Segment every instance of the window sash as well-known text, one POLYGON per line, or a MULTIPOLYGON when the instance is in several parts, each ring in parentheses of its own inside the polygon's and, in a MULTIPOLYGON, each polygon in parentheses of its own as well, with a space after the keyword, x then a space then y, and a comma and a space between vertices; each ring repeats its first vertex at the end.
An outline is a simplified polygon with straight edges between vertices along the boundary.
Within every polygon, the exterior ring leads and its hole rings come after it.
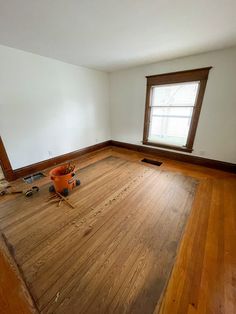
MULTIPOLYGON (((192 152, 193 144, 195 136, 200 113, 202 103, 203 99, 209 72, 212 67, 183 71, 163 74, 147 76, 146 105, 145 110, 144 129, 143 138, 143 144, 185 151, 192 152), (171 108, 192 108, 192 113, 191 117, 186 117, 186 119, 191 119, 188 135, 186 146, 184 147, 166 144, 152 143, 148 138, 151 124, 152 112, 152 108, 171 108), (157 106, 152 105, 153 88, 157 86, 166 85, 170 85, 184 83, 189 83, 192 82, 198 82, 198 90, 196 94, 195 102, 192 106, 187 104, 185 105, 180 104, 174 105, 174 104, 166 106, 165 105, 161 106, 155 105, 157 106)), ((167 119, 172 117, 168 115, 167 119)))
POLYGON ((181 105, 175 106, 156 106, 150 105, 151 108, 194 108, 195 106, 196 105, 182 106, 181 105))

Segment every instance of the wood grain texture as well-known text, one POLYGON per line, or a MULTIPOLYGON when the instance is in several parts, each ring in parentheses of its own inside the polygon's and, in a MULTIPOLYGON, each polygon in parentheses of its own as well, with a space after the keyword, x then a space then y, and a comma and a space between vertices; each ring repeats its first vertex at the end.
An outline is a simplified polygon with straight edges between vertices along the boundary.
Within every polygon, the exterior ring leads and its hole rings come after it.
MULTIPOLYGON (((202 166, 229 172, 236 173, 236 164, 222 161, 205 158, 197 156, 189 155, 172 151, 164 150, 152 147, 148 147, 139 145, 115 141, 111 140, 111 144, 113 148, 118 147, 128 149, 142 153, 146 156, 147 154, 153 156, 157 158, 163 158, 170 161, 170 165, 177 160, 183 162, 190 163, 202 166)), ((180 171, 182 171, 183 163, 180 163, 180 171)), ((198 169, 198 167, 195 168, 198 169)), ((206 170, 207 173, 207 169, 206 170)))
POLYGON ((145 313, 152 313, 159 301, 172 269, 178 245, 191 208, 198 180, 191 177, 182 175, 176 172, 164 171, 116 157, 111 156, 79 170, 79 176, 82 183, 70 196, 71 202, 75 205, 74 209, 62 205, 59 209, 55 203, 48 203, 48 184, 42 187, 38 195, 30 199, 19 197, 9 200, 0 207, 1 217, 0 227, 12 248, 15 258, 39 310, 43 313, 145 313))
MULTIPOLYGON (((236 193, 236 176, 233 174, 196 165, 169 159, 162 155, 154 154, 150 151, 140 152, 122 148, 114 147, 80 156, 75 163, 82 168, 106 157, 114 156, 137 163, 144 158, 155 159, 164 162, 159 169, 178 173, 196 178, 199 183, 191 213, 188 220, 175 263, 168 285, 164 291, 163 302, 156 307, 154 313, 170 314, 209 314, 230 314, 236 313, 236 292, 235 288, 236 276, 235 270, 236 264, 236 193)), ((24 297, 19 279, 15 278, 16 274, 7 262, 2 259, 3 254, 0 254, 1 284, 0 309, 4 309, 3 313, 28 313, 30 309, 27 298, 24 297)), ((29 261, 34 255, 36 260, 42 255, 47 255, 47 248, 52 259, 63 247, 59 245, 63 242, 63 238, 58 231, 53 237, 58 240, 54 251, 50 253, 50 249, 45 246, 44 241, 24 259, 25 265, 31 266, 29 261), (43 253, 39 251, 44 248, 43 253)), ((119 280, 124 283, 124 296, 120 293, 116 295, 110 309, 114 308, 127 294, 128 284, 125 269, 113 285, 119 285, 119 280)), ((1 199, 1 203, 4 208, 4 212, 11 217, 11 221, 14 225, 14 207, 6 206, 10 199, 14 199, 17 196, 11 196, 1 199)), ((19 179, 12 184, 17 188, 24 188, 29 187, 19 179)), ((21 203, 23 200, 18 197, 19 210, 22 216, 27 215, 21 203)), ((36 183, 42 187, 48 182, 48 178, 44 178, 36 183)), ((107 288, 108 280, 104 284, 106 295, 103 300, 110 296, 107 288)), ((56 286, 54 286, 57 301, 61 300, 56 286)), ((134 282, 134 289, 128 292, 131 299, 136 290, 134 282)), ((109 239, 105 232, 104 237, 104 247, 109 239)), ((92 235, 89 225, 85 232, 89 230, 89 234, 92 235)), ((89 267, 97 261, 92 259, 89 267)), ((0 219, 2 222, 2 210, 0 209, 0 219)), ((71 241, 70 234, 71 228, 67 233, 71 241)), ((86 178, 91 181, 92 174, 86 178)), ((156 168, 156 166, 146 165, 151 168, 156 168)), ((47 275, 42 279, 47 281, 47 275)), ((125 228, 120 236, 126 232, 125 228)), ((46 175, 50 170, 45 170, 46 175)), ((142 269, 142 261, 139 268, 142 269)), ((39 201, 35 199, 35 204, 39 201)))
POLYGON ((180 172, 185 175, 189 175, 198 179, 199 183, 193 206, 184 234, 173 271, 172 271, 168 285, 165 291, 161 306, 157 306, 154 313, 169 314, 231 314, 236 313, 236 298, 235 281, 236 275, 235 271, 236 263, 236 196, 235 192, 236 188, 236 175, 199 166, 168 159, 164 157, 150 154, 145 154, 115 147, 113 155, 125 157, 129 160, 138 161, 144 156, 147 158, 150 157, 163 162, 161 169, 180 172))
POLYGON ((208 77, 209 72, 212 67, 203 67, 205 68, 194 69, 181 71, 166 73, 154 75, 146 76, 149 85, 168 84, 171 80, 171 83, 175 83, 189 81, 195 81, 207 79, 208 77))
POLYGON ((11 255, 3 237, 0 235, 0 314, 14 314, 18 313, 25 314, 37 313, 34 304, 22 278, 16 265, 11 255))

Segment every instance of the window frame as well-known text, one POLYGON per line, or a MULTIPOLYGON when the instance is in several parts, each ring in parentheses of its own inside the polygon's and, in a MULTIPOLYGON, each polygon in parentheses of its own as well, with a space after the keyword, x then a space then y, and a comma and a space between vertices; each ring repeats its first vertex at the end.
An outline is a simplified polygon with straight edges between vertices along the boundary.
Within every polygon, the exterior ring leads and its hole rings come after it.
POLYGON ((193 146, 195 137, 204 95, 208 78, 209 72, 212 67, 206 67, 204 68, 196 69, 169 73, 147 76, 146 95, 145 114, 144 121, 143 140, 143 144, 146 145, 188 152, 191 153, 193 150, 193 146), (148 139, 150 123, 151 113, 151 108, 150 104, 152 97, 152 89, 154 86, 170 84, 186 83, 191 82, 195 82, 197 81, 199 82, 199 86, 196 98, 195 106, 194 106, 187 139, 186 146, 179 146, 154 142, 150 142, 148 139))

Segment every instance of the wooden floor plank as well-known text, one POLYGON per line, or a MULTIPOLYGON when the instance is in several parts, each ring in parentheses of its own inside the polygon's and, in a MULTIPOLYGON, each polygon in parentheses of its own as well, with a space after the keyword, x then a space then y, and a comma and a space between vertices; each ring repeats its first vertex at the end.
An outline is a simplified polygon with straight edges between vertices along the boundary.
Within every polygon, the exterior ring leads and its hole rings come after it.
MULTIPOLYGON (((111 174, 107 174, 106 176, 109 183, 109 187, 105 192, 101 182, 101 178, 94 181, 78 191, 79 195, 76 203, 72 193, 70 200, 76 205, 76 209, 72 210, 66 206, 60 207, 60 211, 54 204, 49 205, 45 200, 45 196, 41 201, 38 202, 36 213, 31 217, 27 219, 25 223, 21 221, 21 224, 16 223, 16 227, 12 226, 11 228, 3 228, 3 232, 7 232, 9 241, 15 243, 15 247, 16 253, 19 252, 18 258, 20 263, 24 263, 25 261, 37 246, 42 242, 48 241, 48 238, 55 233, 61 233, 63 228, 78 218, 81 220, 88 209, 93 207, 102 200, 110 195, 110 193, 118 187, 123 185, 126 179, 126 175, 122 174, 122 170, 118 168, 111 174), (34 225, 34 231, 29 227, 34 225), (93 192, 93 196, 91 199, 91 189, 93 192), (47 222, 42 225, 41 221, 47 222)), ((47 188, 45 188, 40 191, 47 195, 47 188)))
MULTIPOLYGON (((99 229, 99 231, 95 233, 96 238, 95 239, 91 237, 89 241, 78 252, 79 257, 78 261, 75 255, 73 255, 73 258, 77 263, 74 271, 78 270, 78 276, 83 276, 89 270, 88 274, 91 275, 93 267, 95 274, 97 270, 96 265, 93 265, 94 261, 98 263, 103 264, 107 256, 108 256, 116 249, 119 244, 123 244, 124 239, 128 236, 132 237, 134 230, 138 231, 140 225, 141 225, 143 218, 145 218, 146 213, 143 209, 142 199, 141 195, 133 195, 129 194, 128 197, 132 199, 133 198, 138 198, 139 204, 136 208, 132 208, 132 211, 130 211, 128 206, 124 199, 122 203, 120 211, 117 203, 110 214, 112 220, 109 220, 109 226, 103 224, 103 228, 99 229), (140 220, 135 224, 130 225, 130 221, 132 221, 138 213, 142 214, 138 216, 140 220), (98 256, 100 252, 101 256, 98 256), (81 270, 81 265, 83 270, 81 270), (99 245, 100 242, 101 248, 99 245)), ((69 286, 66 287, 69 291, 78 282, 77 278, 73 276, 73 279, 69 282, 69 286)), ((148 185, 152 185, 153 180, 147 182, 148 185)), ((145 189, 145 185, 139 188, 141 189, 145 189)), ((73 264, 73 260, 69 262, 73 264)), ((85 280, 83 277, 83 283, 85 280)))
POLYGON ((201 196, 200 202, 195 201, 199 199, 196 197, 193 207, 193 212, 196 207, 199 212, 199 216, 191 215, 188 224, 186 232, 188 232, 192 235, 188 239, 188 241, 183 241, 179 251, 183 254, 181 260, 176 261, 174 270, 171 279, 175 276, 180 276, 182 280, 176 281, 170 280, 167 291, 171 288, 174 292, 171 296, 171 300, 168 299, 168 294, 165 295, 162 305, 160 313, 167 313, 173 309, 176 313, 180 313, 179 308, 186 314, 190 303, 194 308, 195 305, 193 296, 195 289, 199 289, 198 281, 199 283, 199 276, 194 276, 195 273, 201 274, 201 269, 204 256, 205 244, 204 237, 205 239, 209 216, 209 206, 211 199, 212 186, 207 181, 201 183, 197 192, 197 197, 199 193, 201 196), (188 290, 188 293, 184 294, 181 293, 185 286, 188 290), (189 272, 184 271, 189 268, 189 272), (198 251, 195 246, 197 243, 198 251), (185 309, 183 306, 184 303, 185 309))
MULTIPOLYGON (((58 259, 53 259, 55 260, 50 261, 50 257, 55 258, 52 254, 46 256, 47 260, 51 263, 55 270, 55 263, 59 263, 63 266, 63 257, 68 259, 69 256, 73 256, 74 251, 85 241, 87 241, 88 237, 84 238, 84 234, 88 227, 91 226, 93 227, 92 231, 89 235, 90 238, 96 231, 98 229, 104 224, 109 217, 115 221, 112 211, 107 218, 105 213, 112 208, 112 204, 115 204, 117 200, 117 196, 122 193, 123 196, 126 189, 126 195, 128 192, 130 187, 129 186, 129 182, 124 185, 117 190, 116 193, 110 195, 108 199, 106 199, 101 203, 88 212, 88 215, 81 220, 81 218, 79 215, 78 221, 74 221, 65 229, 63 233, 67 233, 68 229, 71 236, 71 240, 67 241, 67 245, 64 249, 68 250, 67 254, 65 254, 58 259), (73 237, 74 234, 77 237, 73 237), (80 238, 80 241, 77 240, 80 238)), ((55 250, 58 251, 63 248, 65 240, 61 241, 61 238, 57 239, 53 237, 53 243, 55 246, 55 250)), ((33 264, 31 262, 35 259, 40 259, 43 255, 36 255, 33 259, 23 266, 28 267, 33 264)), ((54 250, 54 247, 50 246, 48 249, 54 250)), ((136 186, 133 182, 132 189, 136 186)), ((42 276, 42 274, 39 274, 40 279, 42 276)), ((45 269, 42 270, 45 272, 45 269)), ((42 253, 43 251, 39 252, 42 253)))
MULTIPOLYGON (((176 242, 172 238, 176 240, 176 234, 172 227, 172 237, 167 232, 176 221, 176 217, 175 212, 177 208, 182 208, 181 204, 177 201, 177 197, 180 197, 179 201, 181 201, 181 195, 180 191, 175 191, 176 194, 165 194, 165 199, 168 200, 159 217, 152 217, 152 223, 149 227, 145 224, 144 234, 139 236, 139 247, 141 244, 141 249, 135 261, 134 265, 132 265, 129 275, 125 274, 120 283, 119 292, 115 296, 116 301, 113 299, 110 306, 106 308, 101 308, 101 302, 105 297, 107 293, 103 281, 98 290, 96 299, 91 302, 92 306, 88 307, 90 312, 106 312, 113 313, 117 308, 119 312, 123 305, 128 304, 127 308, 123 310, 124 312, 128 310, 140 313, 146 311, 151 313, 155 307, 159 291, 162 286, 165 282, 162 278, 158 277, 156 279, 155 274, 161 273, 165 276, 164 271, 159 268, 163 264, 162 262, 169 260, 167 254, 171 255, 175 252, 176 246, 175 247, 176 242), (166 252, 164 248, 164 242, 166 246, 166 252), (160 256, 164 259, 161 261, 160 256)), ((159 211, 160 207, 154 202, 153 206, 154 212, 159 211)), ((177 184, 181 184, 180 180, 172 180, 173 185, 177 184)), ((111 288, 111 279, 107 283, 108 292, 111 288)), ((185 207, 189 210, 189 204, 185 207)), ((183 216, 186 214, 183 209, 183 216)), ((190 197, 190 202, 192 202, 192 197, 190 197)), ((115 273, 111 277, 115 278, 115 273)), ((181 220, 184 224, 185 219, 181 220)))
POLYGON ((13 258, 11 256, 4 239, 1 235, 0 238, 0 313, 3 314, 17 314, 15 313, 28 314, 37 313, 37 310, 35 308, 34 303, 21 276, 13 258))
MULTIPOLYGON (((236 175, 161 158, 162 163, 161 167, 140 163, 143 157, 155 159, 155 157, 119 148, 110 148, 83 156, 74 163, 81 168, 79 172, 82 183, 80 193, 73 193, 69 199, 78 207, 75 212, 66 207, 56 208, 45 203, 48 195, 48 177, 39 181, 40 193, 27 201, 22 195, 5 197, 0 201, 0 225, 9 241, 10 248, 20 266, 37 305, 42 313, 69 313, 96 313, 154 313, 227 314, 236 313, 236 272, 236 248, 235 244, 236 232, 236 175), (195 180, 188 177, 196 178, 199 183, 190 215, 178 251, 178 255, 174 263, 176 248, 186 221, 189 214, 195 189, 195 180), (173 265, 174 266, 167 286, 167 278, 173 265), (41 223, 47 219, 48 226, 41 223), (176 207, 181 208, 181 212, 176 211, 176 207), (101 164, 97 168, 97 161, 101 164)), ((22 305, 21 300, 12 294, 15 302, 20 301, 22 308, 22 313, 33 311, 32 306, 22 305)), ((11 307, 9 302, 3 303, 0 298, 1 309, 6 310, 11 307)), ((26 184, 18 180, 14 185, 26 188, 26 184)))
MULTIPOLYGON (((77 305, 78 301, 81 313, 86 312, 86 306, 92 302, 95 303, 94 298, 98 291, 101 291, 101 287, 97 286, 101 283, 103 292, 106 294, 105 284, 107 276, 110 280, 107 284, 108 289, 116 290, 112 285, 112 280, 115 280, 116 278, 115 274, 120 273, 120 268, 124 270, 124 262, 127 266, 127 275, 129 275, 129 270, 132 264, 126 262, 126 260, 131 254, 132 249, 140 247, 145 246, 145 239, 147 242, 147 234, 148 230, 154 226, 158 227, 155 222, 158 218, 161 213, 161 210, 157 210, 155 207, 157 200, 161 203, 161 195, 166 193, 171 186, 172 183, 174 185, 173 179, 170 183, 165 186, 165 190, 163 191, 160 185, 160 197, 157 196, 157 192, 155 193, 156 188, 155 184, 150 192, 150 196, 154 195, 152 201, 147 206, 146 202, 143 202, 142 206, 148 208, 148 212, 154 215, 149 215, 149 219, 144 222, 140 227, 137 235, 133 232, 127 233, 132 237, 128 241, 127 245, 127 236, 120 244, 117 249, 112 256, 109 256, 109 263, 105 263, 105 267, 101 262, 102 268, 102 272, 97 273, 95 274, 96 280, 92 276, 92 280, 89 282, 87 287, 88 293, 84 291, 83 296, 87 300, 83 300, 77 297, 76 300, 71 300, 71 302, 76 309, 77 305), (113 266, 113 265, 115 265, 115 270, 113 266)), ((134 217, 130 223, 136 225, 136 217, 134 217)), ((132 255, 132 259, 137 260, 138 256, 134 258, 132 255)), ((137 203, 135 198, 133 203, 137 203)), ((141 190, 139 194, 143 194, 141 190)), ((104 309, 100 309, 102 313, 104 309)), ((165 209, 163 205, 163 210, 165 209)), ((91 309, 91 314, 93 311, 91 309)))
POLYGON ((27 214, 17 210, 17 200, 9 201, 15 203, 16 209, 16 218, 8 213, 3 220, 1 226, 5 236, 13 249, 16 260, 25 277, 28 286, 39 309, 44 313, 72 311, 83 313, 103 312, 109 309, 105 295, 109 292, 111 300, 118 295, 117 291, 123 290, 120 296, 122 303, 117 302, 114 310, 138 308, 142 311, 148 306, 149 311, 153 310, 160 296, 162 289, 149 290, 149 284, 144 281, 150 279, 150 269, 154 270, 156 281, 165 284, 176 252, 176 244, 179 240, 185 222, 190 211, 194 193, 196 180, 179 174, 150 168, 143 165, 115 157, 111 157, 83 169, 84 176, 88 175, 81 187, 74 191, 70 198, 76 207, 72 209, 65 206, 59 209, 54 204, 42 203, 47 193, 47 186, 41 188, 41 202, 35 198, 36 208, 28 209, 27 214), (130 290, 133 284, 131 278, 136 278, 136 287, 131 294, 130 290), (122 273, 124 281, 117 280, 116 275, 122 273), (160 276, 159 262, 165 269, 160 276), (138 293, 143 302, 134 301, 138 293), (158 268, 153 258, 159 256, 158 261, 158 268), (168 237, 171 230, 175 232, 172 238, 168 237), (164 244, 170 249, 163 250, 164 244), (138 272, 143 275, 137 277, 138 272), (92 229, 86 234, 88 228, 92 229))

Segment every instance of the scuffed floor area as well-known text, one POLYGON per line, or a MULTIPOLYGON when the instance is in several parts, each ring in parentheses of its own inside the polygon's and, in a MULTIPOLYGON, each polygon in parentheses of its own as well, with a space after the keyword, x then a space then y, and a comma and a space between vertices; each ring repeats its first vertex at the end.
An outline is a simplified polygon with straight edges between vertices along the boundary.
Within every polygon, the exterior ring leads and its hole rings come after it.
POLYGON ((79 175, 81 186, 74 190, 70 196, 70 200, 75 206, 74 210, 63 203, 59 208, 53 200, 49 200, 48 184, 43 185, 38 193, 31 198, 26 198, 21 195, 3 199, 0 205, 0 225, 8 246, 20 269, 27 285, 40 312, 47 313, 117 313, 125 312, 152 313, 161 299, 171 271, 184 227, 190 212, 198 180, 174 172, 166 171, 116 157, 111 156, 94 163, 80 170, 79 175))

